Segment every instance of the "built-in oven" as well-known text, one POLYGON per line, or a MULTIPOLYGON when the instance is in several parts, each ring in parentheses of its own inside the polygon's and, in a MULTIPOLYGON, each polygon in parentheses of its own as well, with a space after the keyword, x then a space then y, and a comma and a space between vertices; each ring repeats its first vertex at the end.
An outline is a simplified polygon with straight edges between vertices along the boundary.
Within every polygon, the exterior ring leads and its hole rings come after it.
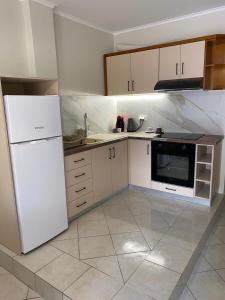
POLYGON ((195 158, 195 144, 181 143, 170 142, 162 141, 152 141, 152 167, 151 171, 152 175, 152 180, 159 182, 172 184, 187 187, 194 188, 194 180, 195 158))

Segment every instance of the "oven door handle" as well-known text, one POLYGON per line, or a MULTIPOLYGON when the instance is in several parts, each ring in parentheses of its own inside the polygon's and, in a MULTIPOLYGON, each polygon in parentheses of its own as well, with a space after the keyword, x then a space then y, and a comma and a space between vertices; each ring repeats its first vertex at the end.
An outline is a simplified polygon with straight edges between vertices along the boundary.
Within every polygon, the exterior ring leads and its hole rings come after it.
POLYGON ((165 189, 167 190, 174 191, 178 191, 175 189, 166 187, 165 189))

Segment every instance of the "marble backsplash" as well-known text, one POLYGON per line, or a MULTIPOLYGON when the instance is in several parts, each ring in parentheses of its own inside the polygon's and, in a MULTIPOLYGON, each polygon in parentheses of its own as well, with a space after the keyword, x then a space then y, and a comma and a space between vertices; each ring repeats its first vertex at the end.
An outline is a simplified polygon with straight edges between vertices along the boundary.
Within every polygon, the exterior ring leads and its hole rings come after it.
POLYGON ((115 125, 116 115, 116 102, 114 98, 109 98, 109 97, 90 95, 91 96, 63 95, 61 96, 62 102, 62 112, 63 134, 66 135, 72 135, 77 129, 84 128, 84 113, 88 113, 88 134, 91 134, 111 131, 115 125))
POLYGON ((161 126, 165 131, 184 132, 190 132, 212 134, 225 134, 225 92, 217 91, 211 91, 207 92, 199 91, 188 91, 184 92, 175 92, 168 94, 156 94, 133 97, 122 97, 117 99, 117 114, 123 114, 127 117, 132 117, 138 119, 141 115, 145 116, 145 122, 143 128, 144 129, 150 126, 154 129, 161 126))

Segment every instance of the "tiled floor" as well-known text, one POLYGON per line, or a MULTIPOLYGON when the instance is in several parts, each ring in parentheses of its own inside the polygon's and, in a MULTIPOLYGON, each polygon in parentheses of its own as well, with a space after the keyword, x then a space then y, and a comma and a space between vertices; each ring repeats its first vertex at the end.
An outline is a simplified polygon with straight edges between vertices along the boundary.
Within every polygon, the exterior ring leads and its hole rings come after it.
MULTIPOLYGON (((25 256, 15 256, 12 252, 8 252, 10 259, 4 260, 4 267, 16 275, 47 299, 54 300, 148 300, 154 299, 161 300, 168 299, 190 260, 216 208, 211 209, 179 201, 172 195, 166 198, 161 194, 129 189, 113 197, 97 208, 79 218, 71 224, 69 230, 56 238, 48 244, 25 256)), ((207 242, 180 299, 181 300, 210 300, 225 299, 225 209, 207 242)), ((35 299, 38 295, 6 271, 0 267, 0 300, 12 300, 35 299)), ((0 263, 4 259, 0 255, 0 263)))

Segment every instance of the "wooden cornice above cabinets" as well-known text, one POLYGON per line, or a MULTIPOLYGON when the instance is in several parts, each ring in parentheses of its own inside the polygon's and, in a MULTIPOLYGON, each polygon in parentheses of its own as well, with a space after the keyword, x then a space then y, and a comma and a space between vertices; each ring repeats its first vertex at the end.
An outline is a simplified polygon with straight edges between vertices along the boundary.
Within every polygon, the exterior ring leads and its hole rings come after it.
POLYGON ((225 34, 219 34, 171 42, 139 48, 110 53, 104 55, 105 90, 105 95, 112 95, 133 94, 150 93, 154 91, 154 87, 158 80, 164 80, 190 78, 203 77, 203 90, 220 90, 225 89, 225 34))

